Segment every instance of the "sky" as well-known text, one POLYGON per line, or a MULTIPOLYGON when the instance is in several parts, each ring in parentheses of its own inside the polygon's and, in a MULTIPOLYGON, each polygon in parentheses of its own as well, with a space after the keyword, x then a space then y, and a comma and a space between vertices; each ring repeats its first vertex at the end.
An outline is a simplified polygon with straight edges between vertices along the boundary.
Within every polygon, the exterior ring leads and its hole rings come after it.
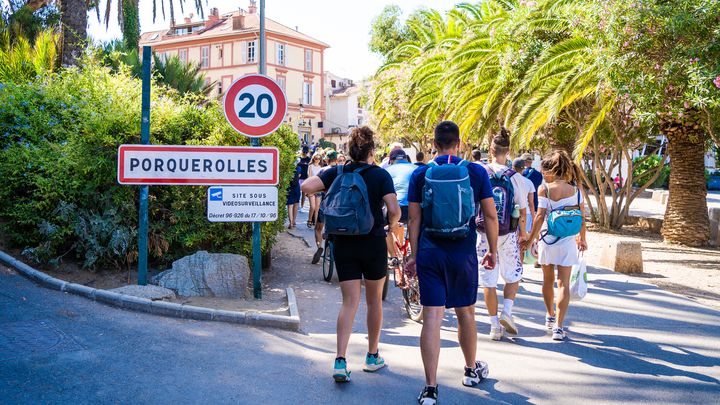
MULTIPOLYGON (((373 74, 380 64, 380 58, 368 50, 370 26, 374 17, 378 15, 387 4, 395 4, 401 7, 405 17, 418 8, 430 5, 437 10, 446 11, 462 0, 272 0, 266 0, 266 17, 293 28, 297 26, 300 31, 332 46, 325 53, 325 68, 333 73, 355 80, 360 80, 373 74)), ((121 37, 116 12, 112 14, 110 26, 106 31, 105 25, 98 22, 94 12, 89 15, 89 34, 97 41, 105 41, 121 37)), ((169 28, 169 19, 163 20, 159 5, 157 19, 153 24, 152 11, 152 0, 140 0, 141 32, 169 28)), ((212 7, 217 7, 221 13, 234 11, 239 7, 248 8, 249 0, 209 0, 205 6, 205 0, 202 0, 205 7, 205 13, 212 7)), ((185 15, 194 10, 194 0, 185 0, 185 15)), ((176 20, 182 20, 178 0, 175 0, 176 20)))

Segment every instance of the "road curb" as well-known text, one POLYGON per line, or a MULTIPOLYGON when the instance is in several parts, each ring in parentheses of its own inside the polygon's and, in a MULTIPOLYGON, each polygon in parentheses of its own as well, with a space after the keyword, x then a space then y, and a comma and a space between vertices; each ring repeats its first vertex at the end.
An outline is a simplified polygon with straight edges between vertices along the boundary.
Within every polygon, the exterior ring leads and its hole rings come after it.
POLYGON ((298 331, 300 327, 300 319, 295 295, 292 288, 286 288, 290 316, 250 312, 232 311, 192 306, 161 301, 156 301, 94 288, 58 279, 35 269, 7 254, 0 250, 0 261, 17 270, 20 274, 43 287, 80 296, 106 305, 131 311, 140 312, 169 317, 207 321, 212 321, 277 328, 294 331, 298 331))

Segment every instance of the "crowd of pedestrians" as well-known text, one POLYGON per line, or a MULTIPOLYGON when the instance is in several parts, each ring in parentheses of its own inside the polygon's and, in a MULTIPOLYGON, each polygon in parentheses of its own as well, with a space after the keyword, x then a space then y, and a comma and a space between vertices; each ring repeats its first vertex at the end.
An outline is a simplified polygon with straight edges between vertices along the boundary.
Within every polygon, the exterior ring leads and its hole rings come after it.
POLYGON ((465 359, 462 385, 475 386, 488 375, 488 365, 477 357, 477 329, 475 315, 478 288, 482 286, 490 327, 490 339, 498 341, 506 334, 521 334, 513 316, 513 308, 523 276, 523 261, 534 251, 543 273, 543 296, 547 310, 545 322, 554 340, 566 340, 567 333, 563 326, 568 310, 570 273, 579 253, 587 249, 582 195, 576 186, 577 168, 565 151, 553 151, 542 160, 537 171, 532 155, 524 154, 511 161, 510 133, 502 127, 492 139, 487 158, 479 149, 471 152, 472 162, 462 159, 460 131, 456 123, 445 121, 435 126, 432 156, 427 162, 424 152, 416 152, 414 163, 401 143, 391 144, 382 158, 378 157, 375 135, 368 127, 354 128, 349 138, 347 158, 336 151, 302 148, 288 192, 289 228, 295 228, 298 206, 309 200, 308 227, 314 228, 317 247, 311 261, 316 264, 322 255, 325 237, 333 237, 335 265, 340 283, 342 300, 337 320, 337 346, 332 375, 336 382, 350 381, 346 351, 361 298, 361 281, 364 280, 367 312, 368 347, 363 370, 373 373, 386 365, 378 349, 383 316, 382 291, 389 267, 401 259, 395 241, 409 237, 410 251, 405 263, 405 269, 417 275, 423 314, 420 351, 425 369, 426 384, 417 400, 424 405, 435 404, 438 397, 437 370, 440 359, 440 330, 446 308, 454 308, 458 323, 458 341, 465 359), (500 278, 503 282, 502 309, 496 292, 500 278))

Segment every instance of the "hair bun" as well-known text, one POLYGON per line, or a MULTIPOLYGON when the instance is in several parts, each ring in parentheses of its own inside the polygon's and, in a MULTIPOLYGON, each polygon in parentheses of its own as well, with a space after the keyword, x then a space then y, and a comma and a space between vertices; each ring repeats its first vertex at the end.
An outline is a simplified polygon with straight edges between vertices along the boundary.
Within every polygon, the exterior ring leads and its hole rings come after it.
POLYGON ((500 132, 493 137, 493 144, 497 146, 505 148, 509 148, 510 144, 510 133, 505 127, 501 127, 500 132))

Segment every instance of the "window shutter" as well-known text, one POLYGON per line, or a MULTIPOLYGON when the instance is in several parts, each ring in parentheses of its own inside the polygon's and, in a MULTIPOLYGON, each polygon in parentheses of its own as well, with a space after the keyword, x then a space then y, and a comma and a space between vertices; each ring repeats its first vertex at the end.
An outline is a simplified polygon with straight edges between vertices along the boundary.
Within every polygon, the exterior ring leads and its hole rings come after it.
POLYGON ((242 56, 242 64, 246 64, 247 62, 248 42, 244 41, 243 40, 241 49, 242 48, 241 52, 242 56))

